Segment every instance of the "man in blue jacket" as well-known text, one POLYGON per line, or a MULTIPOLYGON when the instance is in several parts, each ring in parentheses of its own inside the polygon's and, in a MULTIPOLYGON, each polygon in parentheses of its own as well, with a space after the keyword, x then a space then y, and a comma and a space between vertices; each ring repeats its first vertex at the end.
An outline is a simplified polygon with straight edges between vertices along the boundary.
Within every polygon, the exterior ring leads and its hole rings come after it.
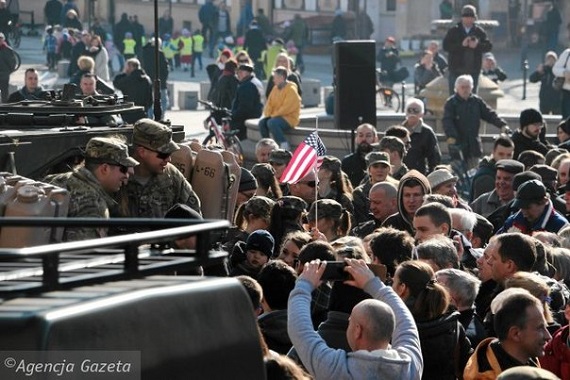
POLYGON ((420 379, 423 369, 423 364, 418 331, 411 313, 403 302, 393 290, 385 285, 372 273, 363 260, 347 259, 345 271, 353 277, 344 283, 363 289, 375 298, 362 301, 354 307, 350 316, 347 332, 347 340, 352 352, 330 348, 313 328, 310 309, 311 293, 320 283, 327 264, 316 260, 306 264, 289 298, 288 309, 289 313, 288 326, 288 333, 299 357, 311 375, 319 379, 420 379))

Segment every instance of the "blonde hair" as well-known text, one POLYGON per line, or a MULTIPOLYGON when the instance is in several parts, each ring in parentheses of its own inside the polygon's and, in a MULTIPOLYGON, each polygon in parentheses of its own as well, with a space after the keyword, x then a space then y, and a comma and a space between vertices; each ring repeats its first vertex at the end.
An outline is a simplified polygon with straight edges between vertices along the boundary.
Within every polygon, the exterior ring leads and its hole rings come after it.
POLYGON ((77 61, 77 64, 80 70, 90 71, 92 72, 95 66, 95 62, 93 58, 88 56, 80 56, 77 61))
POLYGON ((554 321, 552 315, 549 305, 551 300, 550 297, 550 288, 545 280, 544 280, 536 274, 528 272, 519 271, 513 274, 514 275, 505 281, 505 288, 521 288, 526 290, 536 298, 539 300, 543 307, 543 313, 545 318, 548 323, 552 323, 554 321))

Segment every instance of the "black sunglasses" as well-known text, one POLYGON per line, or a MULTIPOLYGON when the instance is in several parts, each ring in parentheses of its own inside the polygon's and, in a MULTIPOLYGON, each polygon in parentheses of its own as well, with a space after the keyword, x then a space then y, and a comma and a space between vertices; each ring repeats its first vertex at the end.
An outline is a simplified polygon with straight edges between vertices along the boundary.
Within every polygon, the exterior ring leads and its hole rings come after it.
POLYGON ((418 114, 422 111, 418 108, 411 107, 407 109, 407 113, 412 114, 418 114))
POLYGON ((316 187, 317 183, 316 181, 308 181, 306 182, 299 182, 300 184, 304 184, 308 186, 313 188, 316 187))
POLYGON ((169 158, 171 155, 171 153, 165 153, 159 152, 148 148, 144 148, 146 149, 155 153, 156 153, 156 157, 161 160, 165 160, 169 158))
POLYGON ((118 167, 121 173, 126 174, 128 173, 129 167, 122 165, 114 163, 108 163, 108 165, 118 167))

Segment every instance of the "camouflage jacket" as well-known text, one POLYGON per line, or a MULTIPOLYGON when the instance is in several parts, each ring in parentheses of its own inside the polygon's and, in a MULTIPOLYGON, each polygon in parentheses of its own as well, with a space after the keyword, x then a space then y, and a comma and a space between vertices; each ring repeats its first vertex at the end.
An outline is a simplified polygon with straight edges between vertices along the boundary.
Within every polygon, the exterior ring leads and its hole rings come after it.
POLYGON ((131 177, 126 185, 121 190, 119 194, 120 214, 124 217, 163 218, 166 212, 174 205, 178 203, 185 204, 201 214, 201 207, 199 198, 193 190, 190 184, 184 177, 176 167, 169 163, 163 173, 158 175, 153 176, 144 184, 139 182, 135 177, 131 177))
MULTIPOLYGON (((116 207, 116 203, 112 198, 100 185, 96 177, 88 170, 82 167, 73 171, 57 175, 50 179, 51 184, 67 189, 70 194, 70 202, 69 206, 68 217, 105 218, 109 218, 110 210, 116 207)), ((82 228, 66 228, 63 237, 64 241, 73 241, 98 238, 107 236, 107 228, 84 227, 82 228)))

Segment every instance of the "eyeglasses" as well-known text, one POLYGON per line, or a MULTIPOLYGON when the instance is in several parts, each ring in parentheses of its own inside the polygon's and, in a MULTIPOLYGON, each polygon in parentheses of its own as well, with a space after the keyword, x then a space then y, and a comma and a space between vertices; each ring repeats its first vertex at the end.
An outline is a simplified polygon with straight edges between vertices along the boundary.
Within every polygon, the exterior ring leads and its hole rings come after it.
POLYGON ((411 107, 407 108, 406 112, 409 114, 417 114, 421 113, 421 110, 418 108, 411 107))
POLYGON ((304 184, 308 186, 313 188, 316 187, 317 183, 316 181, 308 181, 306 182, 299 182, 299 184, 304 184))

